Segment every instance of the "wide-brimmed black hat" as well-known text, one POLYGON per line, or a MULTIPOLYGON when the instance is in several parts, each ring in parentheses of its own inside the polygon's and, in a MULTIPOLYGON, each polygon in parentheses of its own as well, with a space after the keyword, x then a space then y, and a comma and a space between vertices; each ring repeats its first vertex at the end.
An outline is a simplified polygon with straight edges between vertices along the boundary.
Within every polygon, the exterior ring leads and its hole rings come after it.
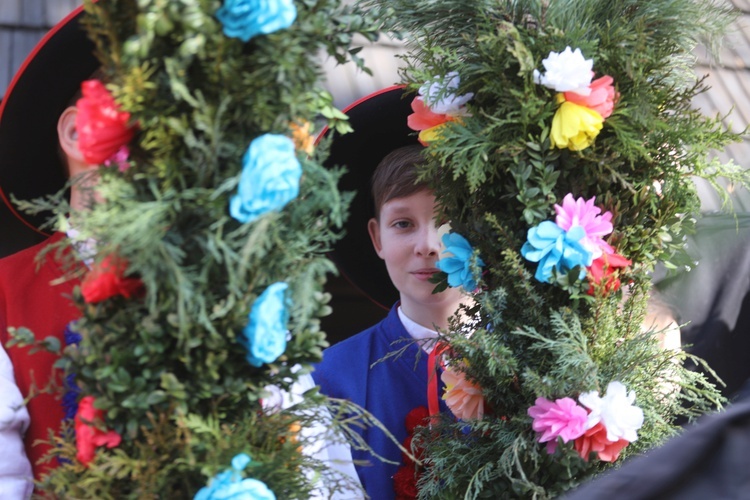
POLYGON ((57 120, 84 81, 96 70, 99 64, 93 53, 95 47, 79 23, 84 10, 80 6, 48 32, 26 59, 11 82, 0 106, 0 217, 0 256, 8 255, 43 240, 48 235, 39 229, 51 214, 45 213, 31 215, 20 211, 11 203, 11 195, 20 200, 29 200, 58 192, 65 184, 65 172, 58 153, 57 120))
POLYGON ((367 231, 367 221, 375 215, 371 190, 371 177, 379 162, 391 151, 400 147, 418 143, 416 133, 407 127, 407 116, 412 113, 411 106, 412 96, 404 96, 404 87, 394 86, 375 92, 353 103, 344 110, 354 131, 343 135, 335 134, 326 166, 346 166, 347 172, 340 181, 340 189, 357 193, 350 207, 350 214, 346 227, 346 236, 336 245, 331 257, 345 278, 380 306, 389 309, 398 299, 398 293, 392 284, 386 270, 384 262, 375 253, 367 231))

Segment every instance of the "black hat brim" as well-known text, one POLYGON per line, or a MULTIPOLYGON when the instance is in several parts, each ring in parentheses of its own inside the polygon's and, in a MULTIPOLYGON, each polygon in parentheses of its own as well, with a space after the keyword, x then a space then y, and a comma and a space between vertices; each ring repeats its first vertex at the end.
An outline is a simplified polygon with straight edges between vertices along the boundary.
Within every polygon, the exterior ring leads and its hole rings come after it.
POLYGON ((11 195, 20 200, 28 200, 56 193, 64 187, 66 177, 64 168, 58 152, 57 123, 59 117, 80 87, 80 83, 89 77, 100 65, 94 54, 94 46, 80 23, 84 8, 79 7, 49 31, 28 56, 12 80, 0 105, 0 208, 0 256, 10 254, 32 245, 48 235, 39 228, 50 218, 50 213, 29 214, 20 212, 11 202, 11 195))
POLYGON ((344 109, 354 132, 334 136, 326 166, 344 166, 347 171, 340 181, 340 190, 354 192, 355 196, 351 204, 345 237, 336 244, 331 257, 344 277, 377 304, 388 310, 400 297, 388 275, 384 264, 374 251, 367 229, 367 221, 375 215, 371 191, 371 177, 376 167, 387 154, 397 148, 418 143, 416 133, 407 127, 407 118, 411 111, 412 96, 404 97, 404 86, 394 86, 379 91, 362 98, 344 109))

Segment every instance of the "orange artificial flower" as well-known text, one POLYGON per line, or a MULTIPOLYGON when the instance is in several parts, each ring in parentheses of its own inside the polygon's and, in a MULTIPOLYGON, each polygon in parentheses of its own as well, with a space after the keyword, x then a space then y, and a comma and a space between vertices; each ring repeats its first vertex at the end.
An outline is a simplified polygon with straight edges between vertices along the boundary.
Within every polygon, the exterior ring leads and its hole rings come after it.
POLYGON ((461 420, 482 419, 484 415, 484 400, 481 388, 473 383, 467 380, 463 372, 445 369, 440 377, 445 384, 447 392, 442 396, 452 413, 461 420))
POLYGON ((599 421, 595 426, 588 430, 580 437, 575 440, 574 445, 577 452, 588 463, 590 452, 596 452, 599 460, 607 462, 614 462, 618 457, 623 448, 630 443, 623 439, 614 442, 607 440, 607 431, 603 424, 599 421))

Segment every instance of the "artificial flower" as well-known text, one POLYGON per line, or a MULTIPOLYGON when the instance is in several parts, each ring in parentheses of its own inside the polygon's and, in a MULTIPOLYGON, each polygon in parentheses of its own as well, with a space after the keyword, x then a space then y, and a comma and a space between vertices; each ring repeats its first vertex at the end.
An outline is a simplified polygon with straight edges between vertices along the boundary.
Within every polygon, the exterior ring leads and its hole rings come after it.
POLYGON ((305 121, 300 124, 294 122, 290 123, 290 127, 292 134, 292 141, 297 149, 304 152, 308 155, 312 155, 314 148, 315 138, 311 133, 311 122, 305 121))
POLYGON ((520 250, 523 257, 530 261, 539 263, 535 275, 536 280, 543 282, 551 282, 553 268, 559 273, 566 273, 578 265, 582 267, 580 274, 581 279, 585 274, 585 267, 590 265, 593 259, 591 253, 579 242, 585 235, 584 229, 579 226, 572 226, 567 232, 551 221, 544 221, 538 225, 529 229, 527 235, 527 241, 520 250))
POLYGON ((296 7, 293 0, 224 0, 222 7, 217 10, 216 16, 222 24, 224 34, 231 38, 238 38, 245 42, 260 34, 269 34, 290 27, 295 20, 297 15, 296 7))
POLYGON ((589 458, 591 452, 595 452, 599 460, 607 462, 614 462, 618 458, 620 453, 629 443, 626 439, 621 439, 614 441, 607 440, 607 431, 604 425, 600 422, 593 427, 587 430, 578 438, 574 442, 574 448, 584 461, 588 462, 589 458))
MULTIPOLYGON (((438 269, 448 274, 448 284, 452 287, 462 287, 468 292, 474 291, 477 287, 477 279, 474 275, 471 268, 471 258, 474 252, 470 244, 464 237, 457 233, 448 233, 443 236, 442 240, 445 250, 441 253, 449 255, 440 259, 436 265, 438 269)), ((477 266, 482 267, 486 264, 481 258, 477 256, 476 261, 477 266)))
POLYGON ((583 95, 589 95, 591 91, 589 86, 593 76, 593 59, 585 59, 580 49, 571 50, 568 45, 563 52, 559 53, 553 51, 542 61, 545 71, 543 75, 536 69, 533 74, 535 83, 541 84, 558 92, 571 92, 583 95))
POLYGON ((634 404, 636 395, 634 391, 628 392, 625 386, 620 381, 612 381, 608 385, 605 397, 600 397, 598 391, 594 391, 583 393, 579 396, 579 402, 591 411, 588 417, 588 425, 589 429, 600 422, 606 427, 607 441, 615 442, 621 439, 632 442, 637 440, 637 431, 642 426, 644 419, 643 411, 634 404))
POLYGON ((479 420, 483 418, 484 414, 484 399, 481 388, 467 379, 463 372, 446 368, 441 375, 441 379, 445 385, 445 391, 443 398, 451 411, 458 419, 465 420, 479 420))
POLYGON ((400 467, 393 476, 393 481, 395 496, 395 500, 413 500, 417 498, 419 491, 417 487, 417 483, 419 475, 413 462, 400 467))
MULTIPOLYGON (((421 461, 424 455, 425 451, 423 447, 414 445, 414 437, 412 432, 406 436, 402 442, 402 447, 407 450, 411 451, 416 458, 421 461)), ((409 456, 402 452, 402 460, 405 464, 412 460, 409 456)))
POLYGON ((582 196, 575 200, 570 192, 564 197, 562 205, 555 204, 554 208, 557 215, 555 221, 558 226, 566 231, 575 226, 581 227, 586 235, 579 241, 592 255, 595 260, 604 252, 613 252, 612 248, 603 240, 603 236, 610 234, 614 228, 611 222, 612 214, 608 211, 601 215, 601 208, 594 205, 595 197, 585 200, 582 196))
POLYGON ((564 96, 565 100, 588 108, 595 111, 605 119, 609 117, 612 113, 615 101, 617 100, 618 96, 613 85, 613 77, 606 75, 592 81, 589 87, 591 92, 587 95, 582 95, 575 92, 564 92, 564 96))
POLYGON ((117 150, 117 152, 108 159, 104 161, 104 166, 110 167, 116 165, 120 172, 125 172, 130 168, 129 155, 130 152, 128 147, 124 145, 117 150))
POLYGON ((541 434, 537 441, 541 443, 547 443, 547 450, 551 455, 555 451, 558 436, 566 443, 580 437, 585 431, 588 418, 588 412, 569 397, 558 399, 553 402, 543 397, 538 397, 534 405, 528 409, 528 415, 533 418, 532 426, 533 430, 541 434))
POLYGON ((284 135, 265 134, 254 139, 243 157, 243 169, 241 174, 237 193, 230 199, 230 214, 237 220, 243 223, 251 222, 271 211, 279 210, 292 200, 298 196, 302 168, 296 156, 294 142, 284 135))
POLYGON ((129 125, 130 114, 120 110, 119 106, 101 81, 97 80, 88 80, 81 84, 82 96, 76 103, 77 112, 75 122, 76 129, 78 136, 78 147, 85 161, 90 164, 95 165, 101 164, 112 157, 125 145, 131 141, 135 133, 135 127, 129 125))
POLYGON ((143 282, 137 278, 129 278, 124 276, 128 266, 127 260, 110 254, 98 264, 94 264, 81 283, 81 293, 86 303, 97 303, 115 296, 120 295, 128 299, 141 294, 143 290, 143 282))
POLYGON ((407 116, 407 125, 411 130, 419 131, 418 140, 423 146, 427 146, 431 142, 433 142, 439 138, 441 130, 446 126, 447 122, 452 121, 454 118, 444 114, 434 114, 419 96, 412 100, 411 106, 414 113, 407 116))
POLYGON ((618 276, 618 271, 627 267, 633 263, 630 260, 616 253, 605 253, 598 258, 594 260, 588 268, 590 287, 587 293, 593 296, 595 285, 603 285, 604 291, 608 293, 619 290, 621 283, 618 276))
POLYGON ((104 411, 100 409, 95 408, 95 398, 92 396, 85 396, 80 400, 74 421, 76 438, 77 458, 83 465, 87 466, 93 459, 95 455, 95 451, 97 447, 104 446, 111 448, 118 446, 121 441, 121 436, 115 431, 105 431, 96 426, 104 420, 104 411))
POLYGON ((259 367, 265 363, 271 363, 284 353, 286 348, 287 324, 289 315, 286 303, 286 292, 288 285, 283 282, 278 282, 269 286, 255 301, 249 315, 249 321, 243 332, 241 341, 248 351, 247 360, 252 366, 259 367))
POLYGON ((420 406, 413 409, 409 412, 405 418, 405 426, 408 434, 414 434, 416 427, 421 426, 425 426, 429 424, 429 411, 427 407, 423 406, 420 406))
POLYGON ((232 469, 218 474, 210 480, 209 485, 200 489, 194 497, 194 500, 275 500, 276 496, 264 483, 256 479, 250 478, 243 479, 241 473, 251 461, 250 455, 242 453, 235 456, 232 460, 232 469))
POLYGON ((567 148, 574 151, 579 151, 589 147, 602 128, 603 120, 602 115, 593 110, 566 100, 558 108, 553 118, 550 136, 552 146, 561 149, 567 148))
POLYGON ((455 95, 460 85, 460 77, 458 73, 454 71, 448 73, 444 78, 436 77, 432 82, 427 82, 420 87, 419 92, 425 103, 433 113, 440 115, 448 115, 453 117, 466 115, 467 111, 464 105, 473 98, 474 93, 469 93, 462 95, 455 95))

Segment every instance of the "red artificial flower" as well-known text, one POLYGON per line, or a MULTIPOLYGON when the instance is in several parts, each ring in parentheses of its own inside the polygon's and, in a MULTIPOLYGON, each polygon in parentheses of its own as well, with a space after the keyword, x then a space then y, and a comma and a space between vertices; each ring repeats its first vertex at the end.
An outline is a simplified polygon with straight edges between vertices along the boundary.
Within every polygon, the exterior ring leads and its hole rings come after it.
POLYGON ((588 462, 590 452, 596 452, 599 459, 606 462, 614 462, 618 457, 623 448, 630 443, 623 439, 614 442, 607 440, 607 431, 603 424, 599 421, 595 426, 588 430, 580 437, 575 440, 574 445, 576 450, 581 457, 588 462))
POLYGON ((603 253, 600 257, 594 260, 588 269, 590 285, 588 292, 589 295, 594 295, 594 289, 595 285, 601 285, 604 279, 604 289, 607 293, 619 290, 621 283, 617 275, 619 274, 618 270, 623 269, 632 264, 632 262, 621 255, 614 253, 611 254, 603 253))
POLYGON ((418 494, 417 482, 419 477, 413 462, 399 468, 393 477, 393 481, 396 500, 413 500, 417 498, 418 494))
POLYGON ((124 277, 128 264, 126 260, 111 255, 104 258, 101 263, 94 265, 84 279, 81 285, 81 292, 86 303, 97 303, 118 295, 130 298, 141 293, 143 289, 143 282, 137 278, 128 278, 124 277))
MULTIPOLYGON (((405 449, 410 451, 417 459, 421 461, 424 455, 424 448, 420 446, 412 447, 413 439, 413 435, 407 435, 405 439, 403 440, 402 445, 405 449)), ((404 453, 402 453, 402 462, 406 464, 414 462, 404 453)))
POLYGON ((130 113, 120 111, 119 106, 101 81, 97 80, 87 80, 82 83, 82 97, 77 102, 76 128, 78 135, 78 147, 87 163, 95 165, 101 164, 115 155, 121 148, 132 140, 136 127, 128 125, 130 118, 130 113))
POLYGON ((104 420, 104 411, 94 407, 95 398, 92 396, 86 396, 79 402, 77 412, 74 420, 75 426, 77 454, 76 457, 82 464, 87 466, 94 458, 96 447, 105 446, 112 448, 118 446, 121 441, 121 437, 116 431, 105 431, 100 429, 95 426, 96 422, 104 420))
POLYGON ((405 425, 407 433, 413 435, 417 426, 424 426, 429 424, 429 410, 424 406, 420 406, 411 410, 405 417, 405 425))

